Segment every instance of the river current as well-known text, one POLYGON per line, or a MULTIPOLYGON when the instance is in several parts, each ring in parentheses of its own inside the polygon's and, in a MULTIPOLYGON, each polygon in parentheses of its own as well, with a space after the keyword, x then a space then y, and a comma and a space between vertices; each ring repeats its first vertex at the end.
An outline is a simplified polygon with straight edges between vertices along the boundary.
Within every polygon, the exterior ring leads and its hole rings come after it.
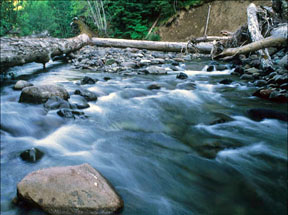
POLYGON ((12 204, 12 200, 16 195, 16 184, 27 174, 41 168, 89 163, 108 179, 124 200, 123 215, 264 215, 279 215, 287 213, 287 122, 271 119, 265 119, 261 121, 254 121, 247 116, 247 111, 251 108, 265 108, 286 111, 288 105, 273 103, 251 96, 255 88, 234 78, 235 81, 227 85, 219 84, 220 80, 230 77, 231 70, 207 72, 203 69, 209 61, 195 61, 182 65, 189 81, 196 84, 196 89, 184 89, 178 86, 188 80, 175 79, 178 72, 170 72, 166 75, 141 75, 127 76, 109 73, 93 73, 86 70, 74 70, 68 65, 55 63, 49 66, 47 71, 43 71, 40 64, 30 64, 12 69, 17 80, 23 79, 35 84, 59 84, 65 87, 71 94, 80 87, 78 83, 85 76, 100 79, 96 84, 80 86, 100 95, 96 102, 89 102, 90 107, 83 110, 88 117, 84 119, 67 119, 59 117, 56 110, 48 112, 40 105, 17 103, 21 92, 13 90, 15 81, 6 82, 1 88, 1 215, 19 215, 46 214, 41 211, 18 207, 12 204), (44 152, 43 158, 34 163, 25 162, 19 157, 20 153, 34 147, 44 152), (224 116, 231 119, 223 123, 210 123, 224 116), (151 84, 158 84, 162 89, 154 90, 146 89, 151 84), (106 82, 103 77, 111 77, 106 82))

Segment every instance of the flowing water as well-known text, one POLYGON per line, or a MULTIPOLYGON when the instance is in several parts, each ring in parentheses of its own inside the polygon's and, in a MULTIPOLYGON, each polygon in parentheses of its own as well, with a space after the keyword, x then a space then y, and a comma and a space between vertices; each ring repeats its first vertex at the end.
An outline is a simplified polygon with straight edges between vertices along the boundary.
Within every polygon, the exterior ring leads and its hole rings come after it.
POLYGON ((46 214, 39 211, 15 206, 11 202, 16 195, 16 184, 27 174, 41 168, 89 163, 104 175, 114 186, 123 199, 125 204, 122 215, 222 215, 287 214, 287 122, 267 118, 259 122, 249 119, 246 113, 249 108, 261 107, 285 111, 288 106, 268 102, 251 96, 255 88, 246 83, 236 81, 229 85, 217 84, 224 78, 230 77, 230 70, 209 72, 201 71, 207 61, 195 61, 186 65, 186 73, 196 85, 196 90, 179 89, 179 84, 186 81, 176 79, 176 71, 162 76, 149 75, 127 76, 117 74, 99 73, 72 70, 69 65, 57 64, 51 66, 44 72, 39 64, 30 64, 12 69, 18 79, 24 79, 36 84, 60 83, 71 93, 80 87, 77 83, 86 75, 100 80, 95 84, 80 86, 101 95, 96 102, 89 102, 90 107, 83 110, 89 118, 83 119, 64 119, 58 116, 56 111, 45 111, 42 105, 17 103, 21 92, 12 90, 13 82, 7 83, 1 87, 1 215, 11 215, 46 214), (37 163, 29 163, 20 159, 20 153, 35 146, 46 154, 37 163), (219 124, 210 124, 224 115, 233 119, 219 124), (160 90, 147 90, 150 83, 162 86, 160 90), (108 82, 102 79, 106 76, 112 77, 108 82))

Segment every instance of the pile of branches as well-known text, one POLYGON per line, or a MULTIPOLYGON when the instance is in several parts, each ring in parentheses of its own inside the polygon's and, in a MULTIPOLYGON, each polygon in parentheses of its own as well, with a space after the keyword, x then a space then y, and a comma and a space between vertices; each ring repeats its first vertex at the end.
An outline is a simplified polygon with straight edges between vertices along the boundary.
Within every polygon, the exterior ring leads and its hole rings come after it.
POLYGON ((229 39, 224 40, 214 41, 214 45, 212 50, 211 55, 213 59, 225 59, 223 60, 231 59, 237 57, 241 54, 245 54, 255 52, 258 54, 261 60, 261 64, 262 68, 272 67, 272 63, 270 55, 267 48, 272 47, 278 47, 280 48, 287 47, 287 31, 288 25, 287 21, 288 15, 288 6, 286 0, 272 0, 272 8, 263 6, 257 7, 252 3, 248 6, 247 11, 247 24, 239 28, 236 32, 231 35, 229 39))

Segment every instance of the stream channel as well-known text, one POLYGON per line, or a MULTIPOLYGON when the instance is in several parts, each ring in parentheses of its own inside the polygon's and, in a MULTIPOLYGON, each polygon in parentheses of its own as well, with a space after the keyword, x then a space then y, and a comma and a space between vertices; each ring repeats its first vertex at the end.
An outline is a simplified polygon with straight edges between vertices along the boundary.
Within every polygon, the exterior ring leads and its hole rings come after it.
POLYGON ((264 108, 286 111, 287 105, 274 103, 251 96, 257 88, 233 76, 233 82, 227 85, 219 84, 220 79, 231 78, 231 70, 205 72, 205 65, 209 64, 209 60, 201 59, 180 65, 188 76, 187 80, 175 79, 178 72, 172 71, 165 75, 137 75, 127 76, 110 73, 93 73, 86 70, 75 70, 68 64, 52 63, 45 72, 41 69, 42 65, 34 63, 12 68, 16 80, 1 85, 1 215, 21 215, 46 214, 38 210, 25 208, 13 205, 12 201, 16 194, 17 183, 28 173, 45 167, 74 165, 89 163, 107 178, 124 200, 124 209, 121 214, 126 215, 259 215, 287 214, 287 122, 274 119, 265 119, 261 121, 254 121, 247 116, 247 111, 251 108, 264 108), (18 103, 21 91, 12 90, 15 83, 19 79, 27 80, 35 85, 42 84, 59 84, 65 87, 70 94, 80 87, 96 92, 100 95, 97 101, 89 102, 90 107, 83 110, 88 118, 70 119, 62 118, 57 115, 57 110, 47 111, 41 105, 18 103), (44 152, 43 158, 33 163, 24 161, 19 157, 20 153, 34 147, 44 152), (95 85, 81 85, 77 84, 85 75, 99 80, 95 85), (193 82, 197 85, 195 89, 183 89, 181 83, 193 82), (150 84, 158 84, 162 89, 147 90, 150 84), (225 117, 230 119, 221 123, 210 123, 225 117), (111 80, 106 81, 102 78, 109 76, 111 80))

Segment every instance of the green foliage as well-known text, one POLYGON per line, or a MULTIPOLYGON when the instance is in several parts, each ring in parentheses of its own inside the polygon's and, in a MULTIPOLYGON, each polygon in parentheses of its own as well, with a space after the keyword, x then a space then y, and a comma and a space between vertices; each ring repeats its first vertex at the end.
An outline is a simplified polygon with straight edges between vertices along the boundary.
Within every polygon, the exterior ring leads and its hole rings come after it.
MULTIPOLYGON (((34 33, 38 34, 48 29, 50 35, 54 37, 69 37, 74 36, 70 24, 74 16, 79 17, 95 31, 97 30, 92 18, 91 12, 89 8, 86 0, 30 0, 0 0, 1 12, 1 17, 0 36, 7 34, 12 29, 19 29, 22 36, 30 35, 34 33), (19 10, 18 5, 22 6, 19 10)), ((149 30, 160 14, 160 21, 168 18, 177 12, 176 11, 187 6, 201 3, 204 0, 103 0, 108 26, 108 35, 111 37, 135 39, 141 39, 145 38, 149 30)), ((153 40, 160 40, 159 34, 151 34, 148 39, 153 40)))
POLYGON ((147 38, 147 40, 154 41, 160 41, 161 39, 160 35, 159 35, 155 33, 151 33, 147 38))

